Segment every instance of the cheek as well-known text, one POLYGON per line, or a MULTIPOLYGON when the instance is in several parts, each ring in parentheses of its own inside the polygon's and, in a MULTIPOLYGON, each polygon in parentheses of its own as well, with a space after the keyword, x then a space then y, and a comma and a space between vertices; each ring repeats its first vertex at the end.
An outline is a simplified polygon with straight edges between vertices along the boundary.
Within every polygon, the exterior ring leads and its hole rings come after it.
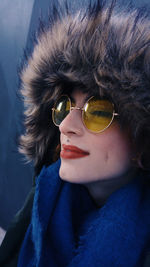
POLYGON ((95 138, 91 139, 91 145, 92 143, 91 150, 91 155, 94 160, 99 161, 99 159, 103 159, 106 163, 108 161, 109 157, 110 154, 113 149, 113 142, 112 137, 110 138, 106 138, 104 135, 103 138, 101 138, 98 136, 95 138))
POLYGON ((128 138, 121 132, 119 128, 117 130, 116 128, 111 130, 104 134, 95 137, 95 139, 91 140, 92 147, 91 148, 92 153, 91 156, 92 162, 94 161, 100 169, 105 169, 110 170, 115 169, 119 171, 120 168, 122 168, 126 167, 130 163, 131 151, 128 138))

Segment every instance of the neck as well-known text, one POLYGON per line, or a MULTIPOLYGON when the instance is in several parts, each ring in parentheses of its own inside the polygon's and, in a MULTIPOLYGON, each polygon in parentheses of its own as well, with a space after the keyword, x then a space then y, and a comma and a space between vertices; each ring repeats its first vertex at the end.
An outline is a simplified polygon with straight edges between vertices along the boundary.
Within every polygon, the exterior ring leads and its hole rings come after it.
POLYGON ((125 185, 129 183, 135 177, 135 173, 138 171, 134 169, 129 169, 127 172, 120 176, 106 179, 98 180, 100 181, 93 182, 86 184, 85 185, 94 201, 97 206, 100 207, 104 205, 108 197, 115 191, 125 185))

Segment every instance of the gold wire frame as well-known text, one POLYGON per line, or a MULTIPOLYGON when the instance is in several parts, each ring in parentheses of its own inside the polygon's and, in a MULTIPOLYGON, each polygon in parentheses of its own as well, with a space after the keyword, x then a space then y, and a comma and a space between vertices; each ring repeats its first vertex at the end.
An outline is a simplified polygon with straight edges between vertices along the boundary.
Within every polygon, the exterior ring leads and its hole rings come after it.
MULTIPOLYGON (((64 96, 67 97, 70 103, 70 110, 68 114, 69 114, 71 110, 81 110, 82 112, 82 121, 87 130, 93 133, 100 133, 106 130, 112 123, 114 119, 114 117, 119 115, 119 114, 115 112, 114 108, 114 104, 113 103, 109 101, 112 105, 113 107, 113 111, 111 120, 109 124, 103 129, 99 131, 95 131, 91 130, 88 128, 87 127, 85 124, 83 116, 84 116, 85 108, 86 104, 93 98, 95 97, 93 96, 91 96, 86 102, 82 108, 78 107, 73 107, 71 101, 71 100, 68 95, 61 95, 55 103, 54 105, 55 107, 56 102, 62 97, 64 96)), ((60 124, 56 124, 54 117, 54 113, 56 110, 53 106, 52 111, 52 119, 54 124, 55 124, 58 128, 60 124)))

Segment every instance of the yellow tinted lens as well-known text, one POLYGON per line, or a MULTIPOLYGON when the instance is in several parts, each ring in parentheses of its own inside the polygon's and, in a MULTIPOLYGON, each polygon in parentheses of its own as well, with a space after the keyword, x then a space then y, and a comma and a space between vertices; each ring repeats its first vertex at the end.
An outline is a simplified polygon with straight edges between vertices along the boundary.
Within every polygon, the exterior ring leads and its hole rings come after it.
POLYGON ((86 127, 90 130, 94 132, 100 132, 107 128, 111 123, 113 118, 113 104, 109 101, 104 99, 100 99, 97 97, 92 97, 86 104, 84 108, 83 115, 83 120, 86 127))
POLYGON ((54 122, 57 126, 61 124, 61 123, 68 114, 69 114, 70 110, 70 101, 68 97, 64 95, 65 96, 61 96, 56 102, 54 106, 53 113, 53 120, 54 122))

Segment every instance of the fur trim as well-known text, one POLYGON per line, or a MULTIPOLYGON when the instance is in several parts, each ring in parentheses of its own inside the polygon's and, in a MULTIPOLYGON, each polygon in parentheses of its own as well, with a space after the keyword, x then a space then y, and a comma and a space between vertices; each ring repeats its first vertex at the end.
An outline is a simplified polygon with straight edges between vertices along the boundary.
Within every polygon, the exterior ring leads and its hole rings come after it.
POLYGON ((44 163, 47 165, 53 162, 53 155, 56 147, 59 143, 59 129, 53 125, 51 117, 51 109, 55 100, 62 92, 71 94, 72 89, 79 86, 82 90, 91 94, 97 94, 109 96, 115 104, 116 110, 119 114, 119 121, 122 126, 129 129, 132 141, 136 149, 138 157, 138 162, 144 166, 147 159, 149 159, 150 147, 149 141, 150 135, 150 31, 150 22, 144 10, 121 11, 115 6, 114 1, 107 7, 101 4, 98 0, 95 4, 89 5, 86 11, 80 10, 74 15, 70 13, 67 7, 65 11, 55 9, 54 15, 51 18, 49 24, 42 28, 38 37, 32 54, 29 58, 28 63, 24 68, 21 75, 22 83, 22 92, 26 106, 25 117, 26 132, 21 138, 21 145, 20 150, 30 159, 34 161, 38 173, 44 163))

